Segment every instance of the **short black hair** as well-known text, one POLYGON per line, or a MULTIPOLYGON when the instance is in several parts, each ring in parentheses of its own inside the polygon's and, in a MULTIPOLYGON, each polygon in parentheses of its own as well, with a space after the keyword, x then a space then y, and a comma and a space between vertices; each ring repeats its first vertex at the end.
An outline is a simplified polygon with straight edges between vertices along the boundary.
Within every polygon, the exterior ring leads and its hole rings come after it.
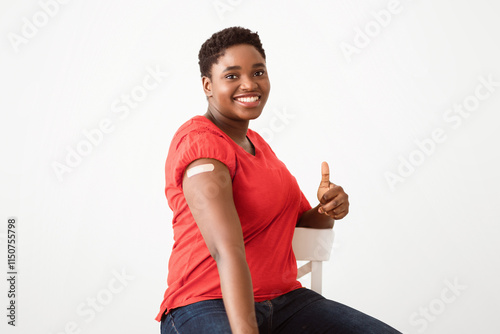
POLYGON ((266 58, 264 49, 263 48, 258 33, 242 27, 236 26, 227 28, 215 33, 207 40, 202 45, 198 55, 201 77, 205 76, 211 78, 211 71, 212 65, 218 63, 218 58, 224 55, 226 49, 234 45, 243 44, 248 44, 254 46, 264 59, 266 58))

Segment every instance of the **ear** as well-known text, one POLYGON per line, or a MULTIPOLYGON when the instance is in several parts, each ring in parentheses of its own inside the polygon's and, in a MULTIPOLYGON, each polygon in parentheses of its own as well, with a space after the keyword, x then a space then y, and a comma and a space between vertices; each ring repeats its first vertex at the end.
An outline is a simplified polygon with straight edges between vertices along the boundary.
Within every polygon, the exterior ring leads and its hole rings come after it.
POLYGON ((203 89, 207 98, 212 96, 213 95, 212 90, 212 84, 211 79, 205 76, 203 76, 202 79, 202 83, 203 89))

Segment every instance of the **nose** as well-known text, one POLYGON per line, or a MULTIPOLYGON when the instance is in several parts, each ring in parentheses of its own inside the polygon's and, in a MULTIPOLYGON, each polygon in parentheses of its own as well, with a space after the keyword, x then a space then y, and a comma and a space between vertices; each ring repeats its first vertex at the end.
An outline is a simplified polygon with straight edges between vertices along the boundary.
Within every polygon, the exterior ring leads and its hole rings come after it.
POLYGON ((246 91, 252 91, 259 87, 258 86, 258 85, 254 79, 254 77, 244 76, 243 76, 241 80, 240 89, 246 91))

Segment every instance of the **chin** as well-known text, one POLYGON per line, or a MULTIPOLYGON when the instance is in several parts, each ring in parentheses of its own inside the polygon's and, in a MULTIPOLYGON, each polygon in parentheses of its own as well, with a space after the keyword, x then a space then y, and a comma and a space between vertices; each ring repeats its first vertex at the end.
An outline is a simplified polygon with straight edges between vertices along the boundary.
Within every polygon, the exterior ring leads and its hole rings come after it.
POLYGON ((259 118, 262 113, 262 108, 261 110, 249 111, 244 112, 244 113, 241 117, 249 120, 253 120, 259 118))

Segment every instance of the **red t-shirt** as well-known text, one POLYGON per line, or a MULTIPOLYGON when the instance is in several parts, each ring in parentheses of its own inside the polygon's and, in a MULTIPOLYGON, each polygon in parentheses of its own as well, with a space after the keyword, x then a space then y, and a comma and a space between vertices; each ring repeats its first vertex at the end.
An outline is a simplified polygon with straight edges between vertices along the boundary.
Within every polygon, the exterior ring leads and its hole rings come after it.
POLYGON ((172 309, 204 300, 222 298, 220 283, 216 262, 211 256, 203 238, 186 202, 182 187, 182 181, 185 169, 193 161, 200 158, 212 158, 220 161, 228 167, 232 181, 232 187, 235 206, 241 223, 245 246, 246 257, 252 279, 255 302, 272 299, 302 286, 297 279, 297 264, 292 248, 292 239, 296 223, 303 213, 311 208, 294 178, 260 135, 249 129, 246 135, 255 147, 255 156, 247 152, 209 120, 203 116, 195 116, 181 126, 173 137, 166 162, 166 186, 165 191, 168 203, 173 212, 173 221, 174 243, 169 262, 167 282, 168 286, 156 320, 160 322, 162 314, 172 309))

